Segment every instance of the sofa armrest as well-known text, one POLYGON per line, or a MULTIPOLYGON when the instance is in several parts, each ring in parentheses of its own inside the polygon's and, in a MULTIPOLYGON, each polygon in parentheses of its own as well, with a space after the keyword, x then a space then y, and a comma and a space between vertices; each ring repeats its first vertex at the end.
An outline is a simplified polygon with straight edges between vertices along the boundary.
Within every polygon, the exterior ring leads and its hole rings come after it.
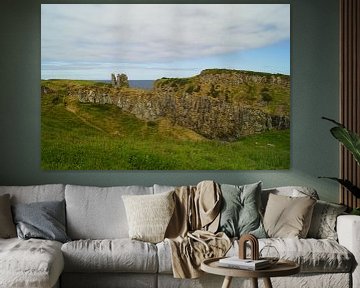
POLYGON ((360 287, 360 216, 352 215, 342 215, 337 217, 337 231, 339 244, 345 247, 354 255, 355 259, 355 263, 352 275, 353 287, 360 287))

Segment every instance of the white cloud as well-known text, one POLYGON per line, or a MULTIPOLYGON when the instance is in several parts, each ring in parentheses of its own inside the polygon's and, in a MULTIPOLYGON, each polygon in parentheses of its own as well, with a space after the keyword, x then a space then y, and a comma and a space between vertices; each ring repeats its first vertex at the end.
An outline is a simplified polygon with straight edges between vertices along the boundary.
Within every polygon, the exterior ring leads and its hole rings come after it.
POLYGON ((285 39, 289 39, 290 33, 290 4, 210 4, 206 5, 162 4, 116 4, 112 5, 68 4, 42 4, 41 35, 42 61, 129 63, 165 63, 171 61, 188 60, 267 46, 285 39))

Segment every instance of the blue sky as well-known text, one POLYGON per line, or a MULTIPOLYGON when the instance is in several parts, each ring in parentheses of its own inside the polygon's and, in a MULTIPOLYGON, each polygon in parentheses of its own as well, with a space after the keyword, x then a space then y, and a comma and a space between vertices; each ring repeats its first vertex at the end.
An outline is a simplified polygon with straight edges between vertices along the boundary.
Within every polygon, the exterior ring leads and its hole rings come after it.
POLYGON ((220 68, 248 70, 275 73, 290 74, 290 4, 285 4, 132 4, 41 4, 41 79, 55 78, 62 79, 109 79, 111 73, 126 73, 131 80, 156 79, 163 77, 188 77, 198 74, 201 70, 211 68, 220 68))

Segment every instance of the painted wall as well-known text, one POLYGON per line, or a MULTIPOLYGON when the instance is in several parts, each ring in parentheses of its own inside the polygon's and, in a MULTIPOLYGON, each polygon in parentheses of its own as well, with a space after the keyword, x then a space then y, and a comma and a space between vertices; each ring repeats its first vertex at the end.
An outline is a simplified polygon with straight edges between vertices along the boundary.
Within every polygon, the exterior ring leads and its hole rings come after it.
MULTIPOLYGON (((24 185, 46 183, 66 183, 103 186, 140 184, 149 186, 155 183, 169 185, 194 184, 203 179, 213 179, 221 183, 244 184, 254 181, 262 180, 265 187, 289 185, 308 185, 316 188, 324 200, 338 201, 338 186, 330 181, 317 179, 318 175, 338 176, 338 146, 336 141, 332 139, 328 130, 332 126, 320 118, 322 115, 338 119, 338 78, 339 74, 338 63, 338 0, 272 0, 252 1, 256 3, 291 3, 291 42, 292 68, 291 73, 292 81, 291 118, 292 122, 291 135, 291 169, 283 171, 128 171, 44 171, 40 169, 40 9, 41 0, 2 0, 0 15, 0 29, 1 33, 0 60, 0 185, 24 185)), ((175 1, 180 3, 250 3, 244 0, 232 1, 209 1, 175 1)), ((45 3, 105 3, 104 1, 50 1, 45 3)), ((138 1, 136 3, 171 3, 171 1, 138 1)), ((118 0, 106 3, 126 3, 118 0)))

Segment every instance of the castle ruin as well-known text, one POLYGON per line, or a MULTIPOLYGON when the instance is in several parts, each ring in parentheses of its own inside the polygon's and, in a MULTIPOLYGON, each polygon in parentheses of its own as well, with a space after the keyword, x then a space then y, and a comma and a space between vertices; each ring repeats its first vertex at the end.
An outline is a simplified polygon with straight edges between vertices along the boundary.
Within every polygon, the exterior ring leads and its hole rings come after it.
POLYGON ((114 73, 112 73, 111 76, 111 83, 113 87, 118 87, 120 88, 125 87, 129 87, 129 83, 127 75, 123 73, 122 74, 118 74, 117 73, 116 78, 114 73))

